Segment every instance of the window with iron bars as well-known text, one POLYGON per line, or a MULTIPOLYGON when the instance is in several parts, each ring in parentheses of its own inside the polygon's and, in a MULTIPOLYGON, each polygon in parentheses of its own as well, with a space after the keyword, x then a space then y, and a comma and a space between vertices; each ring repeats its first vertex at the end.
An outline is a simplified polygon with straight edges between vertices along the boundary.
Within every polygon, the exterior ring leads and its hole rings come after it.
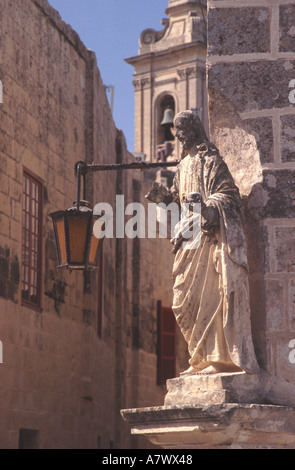
POLYGON ((22 304, 40 310, 41 308, 41 293, 42 253, 42 227, 43 205, 43 183, 29 171, 24 170, 23 177, 22 222, 22 290, 21 292, 22 304))

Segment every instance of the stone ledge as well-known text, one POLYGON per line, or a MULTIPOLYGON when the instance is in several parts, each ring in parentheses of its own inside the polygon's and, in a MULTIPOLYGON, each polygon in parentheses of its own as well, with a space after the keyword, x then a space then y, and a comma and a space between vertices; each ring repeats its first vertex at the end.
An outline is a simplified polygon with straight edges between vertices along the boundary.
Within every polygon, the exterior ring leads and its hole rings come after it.
POLYGON ((295 407, 275 405, 225 403, 211 406, 185 405, 121 410, 121 416, 131 425, 131 434, 144 436, 152 443, 166 449, 232 449, 236 448, 255 449, 269 448, 278 449, 295 449, 295 407))
POLYGON ((152 443, 163 448, 172 449, 203 449, 234 448, 257 449, 267 448, 280 449, 295 449, 295 384, 288 383, 266 373, 250 374, 241 373, 202 375, 184 376, 167 380, 167 392, 163 407, 157 407, 121 410, 121 415, 131 425, 131 434, 144 436, 152 443))

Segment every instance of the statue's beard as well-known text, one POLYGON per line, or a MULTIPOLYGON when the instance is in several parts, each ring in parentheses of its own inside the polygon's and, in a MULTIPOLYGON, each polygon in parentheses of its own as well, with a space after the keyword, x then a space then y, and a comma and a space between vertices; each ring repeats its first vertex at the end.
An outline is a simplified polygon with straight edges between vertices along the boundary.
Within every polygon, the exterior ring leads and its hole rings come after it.
POLYGON ((196 138, 195 134, 192 134, 192 135, 188 137, 183 141, 181 143, 181 158, 183 158, 187 155, 189 150, 193 147, 196 142, 196 138))
POLYGON ((181 159, 185 158, 187 154, 186 148, 184 144, 181 144, 181 151, 180 155, 181 159))

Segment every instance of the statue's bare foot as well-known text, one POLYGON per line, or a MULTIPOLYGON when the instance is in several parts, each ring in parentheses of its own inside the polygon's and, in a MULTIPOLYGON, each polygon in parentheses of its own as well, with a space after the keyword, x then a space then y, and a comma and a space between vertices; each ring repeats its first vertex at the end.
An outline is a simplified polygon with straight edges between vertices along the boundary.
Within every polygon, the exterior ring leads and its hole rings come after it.
POLYGON ((233 364, 212 363, 211 365, 199 371, 195 372, 198 375, 209 375, 223 373, 239 373, 244 372, 242 369, 237 366, 233 364))
POLYGON ((208 362, 205 362, 205 361, 203 362, 197 366, 191 366, 186 370, 180 373, 181 376, 186 376, 193 375, 197 374, 200 370, 202 370, 206 368, 212 363, 208 362))
POLYGON ((196 373, 196 372, 193 366, 190 366, 188 369, 180 373, 181 376, 195 375, 196 373))
POLYGON ((197 375, 208 375, 220 373, 221 371, 217 368, 211 365, 206 368, 201 370, 201 371, 196 372, 197 375))

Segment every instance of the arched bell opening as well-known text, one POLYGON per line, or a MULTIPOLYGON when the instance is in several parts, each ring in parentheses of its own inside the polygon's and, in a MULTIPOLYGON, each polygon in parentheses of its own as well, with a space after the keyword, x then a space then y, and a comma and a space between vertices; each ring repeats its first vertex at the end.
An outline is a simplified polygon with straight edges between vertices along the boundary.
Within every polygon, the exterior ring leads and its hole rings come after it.
POLYGON ((167 94, 162 97, 158 104, 157 109, 157 123, 156 144, 156 148, 157 160, 166 161, 168 157, 172 157, 174 149, 174 142, 175 138, 173 132, 173 121, 175 113, 175 102, 172 96, 167 94))

